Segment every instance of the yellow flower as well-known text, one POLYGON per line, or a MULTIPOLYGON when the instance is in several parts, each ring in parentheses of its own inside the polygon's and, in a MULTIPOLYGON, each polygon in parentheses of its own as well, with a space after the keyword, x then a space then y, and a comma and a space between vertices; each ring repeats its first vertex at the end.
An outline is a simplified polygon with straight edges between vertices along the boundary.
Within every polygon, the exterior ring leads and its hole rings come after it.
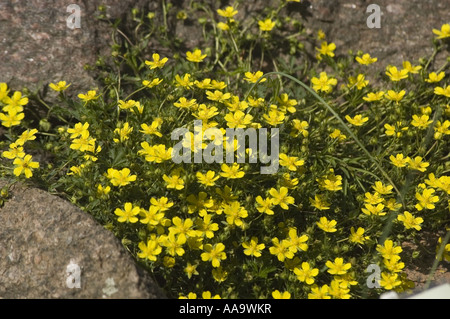
POLYGON ((309 285, 312 285, 314 282, 314 277, 318 275, 320 269, 316 268, 311 269, 311 265, 307 262, 303 262, 301 266, 301 269, 296 267, 293 271, 297 276, 297 279, 302 282, 304 282, 309 285))
POLYGON ((342 134, 342 132, 338 129, 334 129, 332 133, 331 132, 329 136, 334 139, 338 139, 340 141, 345 140, 347 138, 346 135, 342 134))
POLYGON ((423 158, 420 156, 418 156, 413 159, 409 159, 407 163, 408 163, 408 167, 411 169, 417 170, 423 172, 425 172, 427 166, 428 168, 429 164, 428 162, 422 162, 423 158))
POLYGON ((17 144, 20 145, 24 145, 27 141, 31 141, 36 139, 36 138, 35 134, 39 132, 38 131, 37 129, 29 129, 25 131, 21 134, 21 135, 16 141, 17 144))
POLYGON ((218 90, 213 91, 215 92, 210 91, 206 91, 207 98, 210 100, 215 101, 222 103, 231 98, 231 94, 229 93, 224 93, 218 90))
POLYGON ((380 91, 376 92, 368 93, 365 97, 364 95, 363 100, 367 101, 368 102, 372 102, 381 100, 385 93, 384 91, 380 91))
POLYGON ((441 71, 438 75, 436 72, 432 72, 428 75, 428 79, 425 79, 426 82, 431 83, 436 83, 441 81, 445 76, 445 72, 443 71, 441 71))
POLYGON ((424 189, 421 195, 418 191, 415 195, 416 199, 420 202, 419 203, 415 205, 415 206, 418 211, 422 211, 424 209, 434 209, 435 207, 434 203, 438 202, 440 197, 433 195, 436 191, 432 188, 424 189))
POLYGON ((359 228, 355 231, 354 227, 351 227, 351 235, 349 236, 349 240, 354 243, 363 244, 364 244, 365 241, 369 239, 369 236, 364 236, 365 229, 361 227, 357 227, 359 228))
POLYGON ((326 210, 330 209, 330 203, 325 200, 322 195, 315 195, 315 197, 313 200, 310 196, 309 200, 312 206, 320 210, 326 210))
POLYGON ((234 163, 230 166, 224 163, 224 164, 221 165, 222 172, 220 174, 221 176, 226 178, 229 179, 236 179, 244 177, 245 173, 244 172, 240 170, 240 165, 236 163, 234 163))
POLYGON ((142 130, 139 131, 146 135, 155 135, 159 137, 162 137, 162 134, 158 131, 159 127, 161 124, 162 120, 154 120, 149 127, 146 123, 142 124, 141 125, 142 130))
POLYGON ((274 188, 270 188, 269 193, 272 197, 271 200, 273 205, 279 205, 282 209, 287 210, 289 209, 288 205, 290 205, 294 204, 294 198, 288 195, 288 189, 285 187, 281 187, 279 191, 274 188))
POLYGON ((147 142, 142 142, 141 145, 142 149, 138 151, 138 154, 143 155, 145 156, 145 160, 149 162, 162 163, 162 162, 170 160, 172 157, 172 148, 165 149, 167 147, 163 144, 154 145, 150 146, 147 142))
POLYGON ((308 246, 305 242, 309 239, 308 235, 302 235, 299 237, 297 233, 297 229, 294 227, 290 227, 292 228, 289 228, 288 236, 287 240, 289 244, 289 249, 293 252, 302 251, 306 251, 308 250, 308 246))
POLYGON ((381 275, 381 279, 379 282, 380 286, 387 290, 391 290, 396 287, 400 285, 401 285, 401 281, 397 280, 398 278, 398 274, 395 273, 393 274, 382 272, 381 275))
POLYGON ((195 99, 193 99, 189 100, 184 97, 180 97, 178 101, 174 103, 174 106, 181 109, 192 109, 196 108, 197 104, 197 100, 195 99))
POLYGON ((393 256, 392 258, 384 260, 384 264, 388 270, 394 273, 396 273, 401 272, 405 265, 403 262, 400 262, 401 258, 400 256, 393 256))
POLYGON ((264 199, 260 196, 257 196, 255 200, 256 200, 256 206, 257 210, 261 213, 264 213, 268 215, 273 215, 274 213, 273 209, 272 211, 273 205, 272 200, 269 198, 264 199))
POLYGON ((415 218, 412 214, 405 210, 403 214, 398 215, 397 219, 402 222, 406 229, 410 229, 413 228, 419 231, 421 230, 421 228, 420 224, 423 223, 423 219, 420 217, 415 218))
POLYGON ((237 112, 231 113, 227 113, 224 118, 227 122, 227 126, 230 128, 245 128, 250 124, 252 123, 253 117, 252 115, 248 114, 245 113, 239 110, 235 111, 237 112))
POLYGON ((316 49, 318 52, 318 59, 321 60, 322 56, 328 56, 333 57, 335 56, 334 51, 336 48, 336 47, 335 43, 331 43, 329 44, 325 41, 321 43, 321 47, 316 49))
POLYGON ((386 75, 388 75, 391 81, 399 81, 408 77, 408 70, 404 69, 403 69, 399 71, 396 66, 391 66, 387 68, 386 75))
POLYGON ((186 268, 185 266, 184 271, 189 279, 191 279, 192 275, 199 275, 199 274, 196 268, 197 268, 198 265, 193 265, 188 262, 186 268))
POLYGON ((163 80, 158 78, 156 78, 150 81, 148 80, 143 80, 142 83, 142 85, 148 88, 152 88, 160 84, 163 80))
POLYGON ((6 113, 8 114, 0 113, 0 119, 2 122, 2 124, 3 126, 8 128, 14 126, 20 125, 21 121, 22 120, 23 120, 25 116, 24 113, 20 113, 15 111, 16 110, 10 110, 10 111, 6 113))
POLYGON ((279 162, 280 165, 284 167, 286 167, 291 171, 297 171, 298 167, 303 166, 305 162, 304 160, 299 160, 298 157, 293 156, 293 157, 287 155, 283 153, 282 152, 279 156, 280 161, 279 162))
POLYGON ((404 61, 402 64, 404 69, 408 71, 409 73, 416 74, 422 69, 422 66, 412 66, 410 62, 408 61, 404 61))
POLYGON ((171 189, 180 190, 184 189, 184 181, 179 175, 175 174, 168 176, 165 173, 163 176, 163 179, 166 183, 166 188, 171 189))
POLYGON ((98 96, 96 90, 90 90, 85 94, 78 94, 78 97, 86 103, 90 101, 95 100, 100 97, 98 96))
POLYGON ((371 187, 378 193, 382 195, 388 195, 392 193, 393 186, 391 185, 385 185, 380 181, 376 181, 374 186, 371 187))
POLYGON ((361 208, 362 212, 367 215, 370 215, 383 216, 387 214, 384 212, 382 212, 385 206, 381 203, 376 206, 375 206, 371 204, 365 204, 365 208, 361 208))
POLYGON ((419 117, 418 115, 414 115, 412 116, 413 120, 411 122, 412 125, 419 128, 420 129, 425 129, 434 121, 430 120, 429 121, 429 116, 424 114, 419 117))
POLYGON ((329 220, 325 217, 321 217, 319 222, 316 222, 317 226, 321 229, 326 232, 336 232, 337 230, 335 227, 337 224, 336 220, 327 221, 329 220))
POLYGON ((215 176, 215 172, 210 170, 205 174, 201 173, 202 172, 197 172, 196 175, 198 182, 205 186, 209 187, 210 186, 214 186, 217 179, 219 179, 219 176, 215 176))
POLYGON ((376 192, 373 194, 366 192, 364 202, 367 204, 376 205, 384 201, 383 200, 383 199, 378 192, 376 192))
POLYGON ((323 286, 319 288, 318 286, 314 285, 311 289, 311 293, 308 294, 308 299, 331 299, 331 296, 329 296, 329 286, 327 285, 323 285, 323 286))
POLYGON ((301 121, 297 119, 293 119, 292 121, 293 125, 291 133, 290 131, 290 136, 295 137, 299 136, 299 134, 302 134, 304 138, 309 136, 309 133, 307 129, 309 128, 309 123, 306 121, 301 121))
POLYGON ((169 202, 169 200, 168 198, 163 196, 164 197, 162 197, 158 199, 152 197, 150 200, 151 206, 156 207, 158 212, 164 212, 170 209, 174 204, 173 202, 169 202))
POLYGON ((8 112, 8 111, 13 109, 17 111, 17 113, 22 112, 25 105, 28 104, 29 100, 27 97, 22 97, 22 93, 20 91, 16 91, 11 97, 6 96, 5 98, 4 96, 3 102, 7 105, 3 109, 4 112, 8 112))
POLYGON ((68 128, 67 131, 70 135, 71 134, 70 138, 73 139, 79 136, 82 136, 85 131, 88 131, 89 125, 89 123, 85 122, 83 125, 80 121, 80 123, 75 124, 74 128, 68 128))
POLYGON ((85 166, 86 165, 82 164, 79 166, 74 166, 70 167, 70 172, 67 173, 67 175, 76 175, 81 176, 82 172, 82 171, 85 166))
POLYGON ((227 31, 230 29, 230 25, 227 23, 222 22, 219 22, 218 21, 217 26, 220 30, 227 31))
POLYGON ((450 135, 450 122, 449 120, 445 120, 442 124, 441 121, 437 121, 435 126, 434 128, 435 132, 434 137, 436 139, 441 139, 443 135, 450 135))
POLYGON ((19 176, 22 174, 24 174, 26 178, 31 178, 33 174, 31 170, 39 168, 39 163, 37 162, 33 162, 32 160, 32 156, 30 155, 25 155, 23 158, 17 157, 14 159, 13 163, 15 167, 13 172, 15 176, 19 176))
POLYGON ((356 115, 353 118, 348 115, 345 116, 345 119, 350 123, 355 126, 361 126, 369 120, 369 118, 368 117, 364 117, 360 114, 356 115))
POLYGON ((399 91, 401 92, 397 92, 392 90, 388 90, 387 95, 386 93, 386 98, 390 100, 394 101, 398 104, 403 98, 406 93, 406 91, 404 90, 399 91))
POLYGON ((232 6, 228 6, 224 9, 218 9, 217 12, 220 16, 227 18, 231 18, 235 16, 238 12, 239 11, 235 10, 232 6))
POLYGON ((437 87, 434 89, 434 93, 437 95, 442 95, 447 97, 450 98, 450 86, 445 86, 447 87, 437 87))
POLYGON ((393 155, 390 156, 390 161, 391 159, 392 164, 398 167, 405 167, 410 160, 410 158, 408 157, 405 158, 403 154, 400 153, 395 156, 393 155))
POLYGON ((26 155, 21 144, 13 143, 12 142, 9 146, 9 150, 8 151, 4 151, 2 152, 2 156, 9 159, 22 158, 26 155))
POLYGON ((291 259, 295 256, 293 252, 290 248, 290 243, 286 240, 282 240, 281 243, 277 237, 274 238, 272 238, 272 240, 273 246, 269 247, 269 250, 270 254, 275 255, 279 261, 284 262, 286 258, 291 259))
POLYGON ((313 89, 317 92, 322 91, 328 93, 330 93, 335 85, 337 84, 337 80, 334 78, 328 78, 326 72, 321 72, 319 78, 315 77, 314 76, 311 80, 312 85, 313 83, 313 89))
POLYGON ((122 128, 116 128, 114 131, 114 133, 119 135, 119 139, 115 138, 112 140, 117 143, 122 142, 123 142, 129 139, 129 136, 132 131, 133 131, 133 127, 130 127, 128 122, 125 122, 122 128))
POLYGON ((205 59, 207 55, 205 54, 202 55, 202 53, 200 49, 197 49, 192 52, 190 51, 186 52, 186 59, 191 62, 197 63, 201 62, 205 59))
POLYGON ((276 290, 272 292, 272 297, 275 299, 289 299, 291 298, 291 294, 287 291, 281 292, 278 290, 276 290))
POLYGON ((157 53, 155 53, 152 55, 153 61, 145 61, 145 64, 151 68, 149 69, 162 68, 168 60, 168 58, 166 57, 162 59, 160 59, 160 55, 157 53))
POLYGON ((261 31, 270 31, 275 27, 276 23, 274 22, 269 18, 263 21, 263 20, 258 21, 258 24, 261 31))
POLYGON ((128 202, 124 204, 124 210, 120 209, 121 208, 116 208, 115 212, 115 215, 119 216, 118 221, 122 223, 125 222, 136 223, 139 219, 135 216, 140 213, 140 207, 136 206, 133 207, 132 203, 128 202))
POLYGON ((437 39, 442 39, 450 37, 450 24, 444 24, 441 26, 441 30, 433 29, 432 32, 438 36, 437 39))
POLYGON ((224 253, 225 247, 226 246, 222 243, 218 243, 213 246, 209 244, 204 245, 204 251, 201 255, 201 259, 204 261, 211 261, 213 267, 216 268, 220 267, 221 260, 225 260, 227 257, 225 251, 224 253))
POLYGON ((66 81, 59 81, 59 82, 55 84, 56 83, 50 83, 49 86, 52 89, 57 92, 61 92, 67 89, 71 84, 67 84, 66 81))
POLYGON ((351 87, 349 88, 356 86, 357 89, 360 90, 367 86, 369 82, 370 81, 366 80, 364 75, 362 74, 358 74, 357 77, 350 76, 349 79, 348 87, 351 87))
MULTIPOLYGON (((263 76, 263 72, 259 71, 253 73, 251 72, 245 72, 245 76, 244 80, 245 80, 251 83, 255 83, 263 76)), ((262 79, 261 79, 260 83, 264 82, 268 79, 264 78, 262 79)))
POLYGON ((103 187, 100 183, 97 187, 97 194, 99 197, 103 197, 108 195, 111 190, 111 187, 109 186, 103 187))
POLYGON ((294 99, 289 99, 289 98, 288 94, 284 93, 277 97, 277 100, 278 104, 279 102, 280 110, 285 113, 287 111, 290 113, 294 113, 296 112, 296 108, 294 107, 299 103, 294 99))
POLYGON ((384 259, 390 259, 396 256, 402 252, 402 248, 399 246, 394 246, 394 244, 392 240, 385 240, 383 245, 379 244, 377 245, 376 250, 381 254, 384 259))
POLYGON ((264 119, 269 125, 274 126, 282 124, 285 118, 285 113, 275 109, 269 109, 271 110, 267 113, 269 114, 263 114, 263 117, 264 119))
POLYGON ((333 275, 343 275, 347 273, 347 271, 352 267, 351 263, 345 263, 344 265, 344 261, 343 258, 335 258, 334 262, 333 262, 329 260, 325 263, 328 268, 327 272, 333 275))
POLYGON ((399 121, 398 121, 395 126, 386 123, 383 127, 387 130, 385 132, 387 136, 393 136, 398 138, 402 136, 403 135, 403 131, 405 131, 409 129, 408 127, 402 127, 402 123, 399 121))
POLYGON ((202 299, 221 299, 220 295, 217 294, 213 296, 212 295, 210 291, 206 291, 202 293, 202 299))
POLYGON ((8 97, 9 92, 10 90, 8 88, 7 84, 2 82, 1 84, 0 82, 0 102, 4 101, 5 98, 8 97))
POLYGON ((145 245, 145 242, 141 242, 137 245, 141 251, 136 255, 140 258, 147 259, 151 261, 156 261, 157 257, 156 256, 160 254, 162 252, 162 248, 156 239, 149 239, 145 245))
POLYGON ((191 88, 194 83, 194 82, 190 80, 191 75, 189 73, 185 74, 184 74, 182 78, 179 74, 175 75, 175 84, 177 87, 179 86, 183 87, 187 89, 191 89, 191 88))
POLYGON ((367 54, 363 54, 362 57, 357 56, 355 59, 359 64, 364 65, 368 65, 373 63, 377 61, 377 58, 373 58, 369 55, 371 54, 365 53, 367 54))
POLYGON ((265 245, 263 244, 258 244, 258 238, 253 236, 249 242, 244 242, 243 241, 242 246, 244 249, 244 254, 248 256, 261 257, 261 252, 265 247, 265 245))
MULTIPOLYGON (((320 30, 317 33, 317 38, 320 40, 322 40, 326 38, 326 34, 324 33, 322 29, 318 29, 320 30)), ((298 3, 301 0, 297 0, 298 3)))
POLYGON ((115 169, 109 168, 107 172, 107 176, 113 186, 115 186, 120 187, 125 186, 136 180, 136 175, 130 175, 130 169, 126 168, 125 168, 121 170, 120 171, 115 169))

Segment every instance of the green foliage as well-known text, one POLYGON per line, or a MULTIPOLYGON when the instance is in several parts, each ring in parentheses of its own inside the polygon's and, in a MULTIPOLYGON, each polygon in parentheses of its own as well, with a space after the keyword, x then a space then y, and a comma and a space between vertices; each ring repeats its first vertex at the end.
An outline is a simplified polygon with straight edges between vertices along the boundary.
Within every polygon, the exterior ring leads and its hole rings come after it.
MULTIPOLYGON (((233 11, 215 12, 205 1, 195 2, 182 11, 162 0, 162 14, 133 11, 134 28, 125 33, 117 22, 111 24, 113 43, 111 57, 99 57, 95 69, 104 86, 69 97, 70 85, 63 82, 50 85, 58 94, 58 102, 49 106, 39 94, 11 93, 4 82, 0 87, 1 119, 6 139, 1 142, 3 178, 12 183, 26 180, 67 199, 87 212, 118 237, 138 262, 150 271, 171 298, 199 296, 208 291, 223 298, 276 298, 287 292, 294 298, 374 298, 386 290, 406 291, 412 288, 404 269, 414 263, 414 256, 401 251, 402 242, 418 242, 423 232, 438 233, 448 228, 450 181, 449 173, 450 95, 447 76, 448 64, 438 66, 431 76, 431 63, 424 60, 413 66, 407 60, 399 70, 388 67, 385 77, 371 78, 366 73, 367 63, 377 63, 361 53, 335 56, 335 45, 324 38, 325 34, 307 35, 301 19, 294 18, 286 8, 287 1, 241 19, 233 11), (235 166, 229 163, 173 163, 171 156, 176 141, 171 140, 172 131, 184 127, 193 133, 195 119, 203 119, 203 128, 279 128, 280 166, 276 174, 260 174, 261 163, 241 163, 235 166), (169 24, 195 16, 205 48, 186 48, 169 24), (380 288, 368 287, 366 267, 376 264, 381 271, 380 288), (28 102, 46 111, 38 113, 27 107, 28 102), (314 52, 307 52, 307 42, 315 46, 314 52), (159 50, 147 52, 150 42, 159 50), (404 97, 395 94, 404 91, 404 97)), ((433 243, 440 259, 450 260, 448 235, 444 241, 433 243)), ((443 49, 444 38, 434 41, 435 54, 443 49)), ((0 199, 6 199, 8 192, 4 189, 0 199)), ((196 143, 191 151, 200 151, 196 143)))

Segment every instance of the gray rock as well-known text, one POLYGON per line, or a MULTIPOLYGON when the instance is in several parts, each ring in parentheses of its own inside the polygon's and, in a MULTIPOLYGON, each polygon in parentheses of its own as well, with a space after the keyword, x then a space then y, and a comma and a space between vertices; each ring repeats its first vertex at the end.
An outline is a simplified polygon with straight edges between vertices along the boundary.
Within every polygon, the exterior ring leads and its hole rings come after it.
POLYGON ((148 272, 139 267, 132 257, 113 234, 101 226, 87 214, 66 201, 38 189, 15 185, 12 190, 12 196, 0 210, 0 298, 28 298, 51 299, 55 298, 74 299, 78 298, 89 299, 107 298, 134 299, 146 299, 165 298, 165 294, 155 283, 148 272))
POLYGON ((139 0, 51 0, 1 0, 0 5, 0 27, 2 31, 0 35, 0 82, 7 82, 13 89, 20 90, 25 86, 32 90, 39 89, 52 82, 64 80, 72 84, 73 93, 98 87, 98 83, 94 79, 94 75, 85 70, 85 65, 94 65, 99 54, 108 54, 111 41, 111 33, 108 23, 99 21, 96 17, 100 14, 98 10, 99 5, 106 5, 107 18, 112 20, 121 19, 125 24, 132 8, 141 6, 147 1, 139 0), (69 17, 74 12, 67 9, 70 4, 77 4, 80 9, 80 28, 74 28, 70 23, 77 21, 69 17))

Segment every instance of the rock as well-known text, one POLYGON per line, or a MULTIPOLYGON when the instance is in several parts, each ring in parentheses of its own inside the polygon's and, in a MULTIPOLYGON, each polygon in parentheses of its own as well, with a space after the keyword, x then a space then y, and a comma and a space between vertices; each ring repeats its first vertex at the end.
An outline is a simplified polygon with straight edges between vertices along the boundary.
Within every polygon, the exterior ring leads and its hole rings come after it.
POLYGON ((0 23, 2 32, 0 36, 1 49, 0 54, 0 82, 6 82, 15 90, 21 90, 24 86, 33 91, 54 82, 65 80, 72 84, 73 93, 99 87, 94 75, 85 70, 84 65, 94 65, 99 54, 108 54, 111 41, 111 31, 107 22, 100 22, 96 18, 100 13, 98 9, 99 5, 105 5, 107 17, 112 20, 121 19, 125 25, 132 8, 142 6, 145 1, 141 0, 92 0, 87 1, 75 0, 5 0, 0 2, 0 23), (68 5, 77 4, 80 9, 80 28, 73 28, 76 20, 70 16, 76 11, 68 10, 68 5))
POLYGON ((146 299, 165 298, 165 294, 155 283, 148 272, 139 267, 131 256, 113 234, 101 226, 87 214, 66 201, 38 189, 15 185, 12 190, 12 196, 0 210, 0 298, 20 299, 25 298, 54 299, 52 298, 75 299, 121 298, 146 299))

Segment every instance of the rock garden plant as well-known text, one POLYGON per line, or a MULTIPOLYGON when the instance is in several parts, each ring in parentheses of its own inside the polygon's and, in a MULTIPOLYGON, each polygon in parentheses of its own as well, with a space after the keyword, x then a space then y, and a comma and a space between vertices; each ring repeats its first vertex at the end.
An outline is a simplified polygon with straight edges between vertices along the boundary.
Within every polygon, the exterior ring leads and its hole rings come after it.
MULTIPOLYGON (((404 270, 414 264, 418 254, 404 251, 405 242, 419 245, 424 233, 441 234, 434 244, 436 258, 430 269, 434 272, 438 262, 450 262, 449 225, 450 163, 449 159, 450 109, 449 62, 437 66, 432 60, 436 53, 449 48, 450 26, 445 24, 429 31, 435 51, 432 56, 369 72, 377 67, 377 58, 369 52, 349 52, 336 46, 321 30, 307 31, 300 20, 291 17, 289 8, 298 1, 282 1, 275 7, 266 7, 262 12, 239 16, 240 0, 213 11, 206 1, 193 2, 188 10, 177 11, 170 3, 163 2, 163 12, 132 11, 134 28, 125 32, 119 23, 111 23, 113 44, 110 56, 100 58, 92 70, 96 72, 102 85, 86 92, 71 92, 71 84, 64 81, 49 84, 44 90, 58 96, 56 101, 48 102, 42 92, 12 91, 6 83, 0 83, 0 117, 4 137, 0 143, 2 176, 9 183, 26 182, 67 199, 84 210, 117 236, 133 257, 148 270, 170 298, 323 298, 327 299, 378 298, 385 291, 408 292, 415 288, 404 270), (168 20, 170 15, 181 21, 190 19, 198 28, 204 46, 189 48, 171 30, 168 20), (251 145, 251 132, 256 132, 259 147, 262 140, 269 142, 265 153, 251 145), (243 138, 226 136, 231 130, 249 133, 243 138), (273 163, 276 169, 267 173, 264 169, 273 163)), ((1 191, 1 201, 9 200, 8 186, 1 191)))

